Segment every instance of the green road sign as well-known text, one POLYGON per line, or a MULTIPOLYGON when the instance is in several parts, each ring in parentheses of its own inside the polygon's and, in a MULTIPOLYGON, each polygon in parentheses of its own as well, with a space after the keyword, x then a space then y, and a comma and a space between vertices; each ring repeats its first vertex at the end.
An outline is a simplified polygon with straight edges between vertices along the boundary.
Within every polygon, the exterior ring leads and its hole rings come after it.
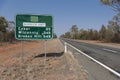
POLYGON ((52 20, 52 16, 46 15, 33 15, 23 14, 19 14, 17 15, 16 16, 16 26, 15 33, 16 39, 21 40, 42 40, 40 39, 44 40, 51 39, 53 38, 53 29, 52 24, 53 26, 52 20))

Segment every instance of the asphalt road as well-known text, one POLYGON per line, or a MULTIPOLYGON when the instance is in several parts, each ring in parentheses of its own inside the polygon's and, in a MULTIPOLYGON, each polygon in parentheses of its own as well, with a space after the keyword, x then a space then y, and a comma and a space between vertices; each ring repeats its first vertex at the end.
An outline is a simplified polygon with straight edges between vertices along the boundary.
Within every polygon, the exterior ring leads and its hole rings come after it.
MULTIPOLYGON (((98 45, 86 43, 78 41, 76 41, 69 39, 61 39, 68 43, 80 50, 90 56, 104 64, 111 68, 120 73, 120 49, 119 48, 115 48, 106 46, 98 45)), ((91 68, 92 66, 95 72, 95 69, 93 65, 96 65, 92 63, 90 63, 87 61, 89 64, 90 65, 86 64, 84 65, 90 66, 91 64, 91 68)), ((101 72, 105 72, 103 71, 105 70, 101 69, 102 67, 99 69, 102 71, 97 71, 102 73, 100 74, 104 74, 101 72)), ((86 61, 84 59, 83 57, 80 58, 83 58, 83 59, 81 59, 81 63, 82 61, 83 60, 84 60, 83 63, 86 61)), ((79 61, 80 57, 79 59, 80 56, 79 54, 79 57, 77 54, 76 59, 77 57, 79 61)), ((88 68, 90 67, 85 67, 88 68)), ((94 79, 97 80, 99 79, 94 79)), ((119 79, 114 79, 117 80, 119 79)), ((75 53, 77 53, 76 51, 75 53)))

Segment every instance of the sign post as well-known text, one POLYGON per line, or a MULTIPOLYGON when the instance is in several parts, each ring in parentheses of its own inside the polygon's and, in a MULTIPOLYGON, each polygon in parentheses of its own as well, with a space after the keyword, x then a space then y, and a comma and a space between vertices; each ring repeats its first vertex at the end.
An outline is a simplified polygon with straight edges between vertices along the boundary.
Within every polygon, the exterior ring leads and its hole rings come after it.
POLYGON ((21 54, 20 52, 21 60, 21 64, 23 64, 24 60, 23 58, 24 54, 23 43, 22 39, 21 42, 21 54))
MULTIPOLYGON (((16 22, 15 35, 16 39, 21 40, 45 40, 52 39, 53 37, 53 23, 52 23, 53 21, 52 16, 48 15, 39 15, 23 14, 20 14, 16 15, 16 22)), ((24 56, 23 52, 24 54, 23 49, 23 41, 21 41, 21 63, 23 63, 23 54, 24 56)), ((45 62, 46 60, 46 51, 45 52, 45 62)), ((46 46, 46 40, 45 42, 45 48, 46 46)), ((46 48, 44 49, 46 50, 46 48)))

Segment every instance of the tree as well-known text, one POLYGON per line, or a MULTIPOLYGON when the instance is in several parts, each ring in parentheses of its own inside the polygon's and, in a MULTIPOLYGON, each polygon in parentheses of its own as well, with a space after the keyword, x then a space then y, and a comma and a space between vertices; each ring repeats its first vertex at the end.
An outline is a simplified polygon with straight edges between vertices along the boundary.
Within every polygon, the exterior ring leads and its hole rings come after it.
POLYGON ((116 32, 120 33, 120 13, 118 13, 118 14, 113 17, 113 18, 109 23, 111 22, 113 24, 113 28, 117 31, 116 32))
POLYGON ((72 37, 73 39, 77 39, 78 37, 78 29, 77 25, 73 25, 70 30, 71 32, 72 37))
POLYGON ((117 26, 118 28, 117 32, 118 31, 120 33, 120 0, 100 0, 103 4, 111 6, 115 11, 118 11, 118 14, 114 16, 112 20, 118 24, 119 26, 117 26))
POLYGON ((71 33, 70 32, 66 32, 65 34, 65 38, 71 38, 71 33))
POLYGON ((111 6, 114 10, 120 12, 120 0, 100 0, 103 4, 111 6))
MULTIPOLYGON (((112 35, 109 37, 112 42, 120 42, 120 32, 119 31, 120 27, 115 20, 111 20, 110 22, 109 20, 108 29, 111 30, 112 35)), ((110 33, 109 32, 109 34, 110 34, 110 33)))
POLYGON ((9 31, 14 31, 15 29, 15 22, 13 21, 8 21, 8 27, 6 28, 8 32, 9 31))
POLYGON ((2 32, 6 32, 6 27, 8 27, 8 25, 7 21, 4 17, 0 17, 0 31, 2 32))
POLYGON ((108 26, 106 31, 105 40, 107 42, 112 42, 113 36, 114 38, 114 33, 111 27, 109 26, 108 26))
POLYGON ((114 33, 119 33, 120 25, 119 27, 118 23, 112 20, 110 22, 109 20, 108 27, 112 29, 114 33))
POLYGON ((97 30, 93 30, 93 36, 92 40, 99 40, 99 32, 97 30))
POLYGON ((2 40, 6 41, 6 33, 5 35, 6 31, 6 27, 8 27, 8 25, 7 21, 4 17, 0 17, 0 31, 2 36, 0 36, 0 41, 4 41, 2 40))
POLYGON ((80 29, 79 34, 79 38, 85 40, 89 39, 88 38, 88 31, 83 29, 80 29))
POLYGON ((106 34, 106 28, 103 24, 99 32, 100 36, 100 40, 105 40, 106 34))
POLYGON ((88 38, 89 40, 93 40, 94 36, 94 34, 93 29, 88 29, 88 38))
POLYGON ((112 37, 112 42, 115 42, 120 43, 120 34, 116 33, 115 32, 113 39, 112 37))
POLYGON ((53 37, 53 38, 57 38, 57 36, 54 32, 53 37))
POLYGON ((63 34, 59 37, 61 38, 65 38, 65 35, 63 34))

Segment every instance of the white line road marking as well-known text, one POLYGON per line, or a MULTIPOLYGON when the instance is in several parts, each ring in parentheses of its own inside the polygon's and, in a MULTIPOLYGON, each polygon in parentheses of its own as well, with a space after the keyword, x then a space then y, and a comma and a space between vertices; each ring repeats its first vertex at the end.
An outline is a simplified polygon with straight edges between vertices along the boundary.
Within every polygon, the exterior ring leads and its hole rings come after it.
MULTIPOLYGON (((100 62, 88 55, 83 52, 70 44, 66 42, 68 46, 69 46, 76 50, 90 59, 102 66, 106 69, 108 70, 117 76, 120 77, 120 74, 114 70, 104 64, 100 62)), ((64 42, 65 42, 65 41, 64 40, 64 42)))
POLYGON ((103 50, 115 53, 116 53, 118 52, 110 49, 103 48, 103 50))

